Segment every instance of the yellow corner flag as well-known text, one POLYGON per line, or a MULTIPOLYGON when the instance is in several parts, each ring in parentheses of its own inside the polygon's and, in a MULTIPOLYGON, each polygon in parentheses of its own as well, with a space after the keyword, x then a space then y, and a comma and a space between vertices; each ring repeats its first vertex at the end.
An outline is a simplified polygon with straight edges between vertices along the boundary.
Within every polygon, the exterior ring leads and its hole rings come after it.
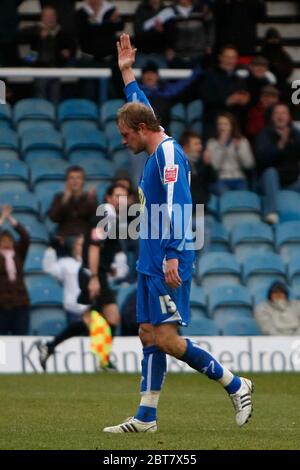
POLYGON ((91 313, 91 321, 89 325, 91 342, 91 348, 93 352, 98 358, 101 366, 104 367, 108 365, 109 361, 109 356, 112 349, 112 340, 111 329, 108 323, 103 316, 96 311, 94 309, 91 313))

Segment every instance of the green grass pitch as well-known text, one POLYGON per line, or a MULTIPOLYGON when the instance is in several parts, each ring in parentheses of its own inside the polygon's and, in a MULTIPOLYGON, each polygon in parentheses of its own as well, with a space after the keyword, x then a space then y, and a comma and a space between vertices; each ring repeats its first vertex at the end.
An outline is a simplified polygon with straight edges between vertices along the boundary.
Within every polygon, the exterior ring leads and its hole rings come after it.
POLYGON ((159 410, 159 431, 154 434, 132 434, 112 435, 101 432, 104 426, 116 424, 134 412, 139 399, 139 376, 130 374, 116 374, 101 373, 92 375, 7 375, 1 377, 1 392, 0 449, 72 449, 131 450, 142 449, 149 450, 250 449, 300 449, 300 374, 250 374, 256 385, 254 396, 254 413, 249 423, 240 430, 235 424, 232 404, 220 386, 198 374, 168 374, 161 396, 159 410))

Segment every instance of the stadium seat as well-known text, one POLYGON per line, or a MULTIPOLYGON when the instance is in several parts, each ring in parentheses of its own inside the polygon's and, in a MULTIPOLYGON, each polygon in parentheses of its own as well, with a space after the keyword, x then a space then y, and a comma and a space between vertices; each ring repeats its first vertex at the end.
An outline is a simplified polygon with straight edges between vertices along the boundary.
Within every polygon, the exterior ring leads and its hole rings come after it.
POLYGON ((55 110, 54 105, 50 102, 44 99, 38 98, 28 98, 19 101, 15 104, 13 112, 14 120, 15 123, 18 123, 22 120, 27 119, 46 120, 55 121, 55 110))
POLYGON ((279 218, 281 223, 294 220, 300 220, 300 196, 297 192, 284 190, 278 193, 277 198, 277 202, 279 218))
POLYGON ((234 225, 244 222, 251 223, 256 223, 261 221, 261 205, 259 197, 254 193, 247 191, 228 191, 220 197, 220 215, 221 213, 223 223, 226 229, 230 231, 234 225))
POLYGON ((88 181, 88 179, 107 178, 113 178, 115 171, 114 164, 106 159, 102 158, 93 158, 89 157, 91 158, 86 158, 81 161, 80 165, 85 171, 86 177, 88 181))
POLYGON ((201 258, 199 262, 198 270, 201 286, 205 289, 206 293, 216 286, 236 284, 240 284, 240 267, 235 257, 229 253, 217 252, 219 253, 205 253, 201 258))
POLYGON ((120 108, 126 103, 123 99, 112 99, 114 100, 109 100, 104 103, 101 107, 100 114, 100 120, 101 124, 103 127, 110 121, 115 121, 116 119, 117 113, 120 108))
POLYGON ((26 229, 30 236, 31 243, 32 242, 34 242, 42 244, 48 245, 49 241, 49 236, 46 228, 44 224, 40 222, 33 217, 30 217, 31 214, 24 214, 20 213, 17 218, 22 224, 26 229))
POLYGON ((169 131, 169 134, 173 136, 172 137, 178 141, 179 141, 182 135, 186 128, 186 127, 183 122, 179 121, 172 120, 169 125, 168 127, 169 131))
POLYGON ((195 282, 192 282, 190 296, 190 306, 193 308, 197 308, 197 310, 201 310, 203 314, 203 316, 207 316, 207 312, 205 296, 202 288, 194 283, 195 282))
POLYGON ((227 312, 231 312, 237 309, 240 311, 244 309, 247 314, 251 314, 252 308, 252 301, 251 296, 248 290, 244 286, 233 285, 229 286, 223 286, 217 287, 211 290, 209 294, 209 311, 211 316, 213 317, 217 314, 226 314, 227 312))
POLYGON ((1 104, 0 109, 0 129, 4 129, 4 127, 9 128, 13 127, 12 126, 12 110, 11 105, 7 103, 8 104, 1 104))
POLYGON ((64 181, 60 181, 56 180, 57 181, 40 181, 35 185, 34 190, 37 198, 41 204, 41 211, 44 216, 49 207, 55 195, 56 194, 64 191, 64 187, 65 185, 64 181))
POLYGON ((193 132, 194 132, 200 136, 202 136, 203 132, 203 122, 201 121, 194 121, 189 127, 189 129, 193 132))
POLYGON ((280 224, 276 228, 275 236, 276 238, 276 245, 281 257, 285 262, 289 262, 293 257, 300 255, 300 221, 291 221, 280 224))
POLYGON ((35 150, 31 150, 27 151, 25 155, 23 153, 23 158, 27 165, 31 167, 35 165, 36 161, 37 161, 42 158, 44 159, 51 160, 63 160, 64 156, 63 149, 39 149, 35 150))
POLYGON ((60 133, 55 130, 42 128, 36 129, 31 128, 24 131, 21 137, 21 147, 23 154, 25 154, 30 151, 38 151, 42 155, 41 151, 46 150, 53 150, 61 152, 63 147, 62 146, 62 138, 60 133))
POLYGON ((107 142, 104 133, 96 129, 88 129, 84 129, 78 130, 75 135, 73 132, 67 132, 64 137, 65 141, 65 147, 68 155, 72 152, 76 150, 92 150, 101 153, 105 156, 107 149, 107 142))
POLYGON ((38 201, 35 195, 28 191, 21 191, 17 192, 0 192, 0 205, 6 204, 10 204, 15 212, 31 212, 39 214, 39 206, 38 201))
POLYGON ((290 284, 292 288, 297 294, 298 295, 300 295, 300 256, 294 256, 290 261, 288 267, 288 272, 289 276, 290 284))
POLYGON ((39 131, 40 129, 44 129, 52 131, 55 130, 53 121, 39 120, 35 120, 27 119, 29 120, 24 120, 19 123, 17 128, 18 132, 19 135, 22 136, 24 132, 28 130, 35 131, 35 130, 39 131))
POLYGON ((31 311, 30 320, 30 334, 37 336, 55 336, 63 330, 67 325, 67 321, 65 312, 60 308, 50 307, 42 308, 36 308, 31 311))
POLYGON ((273 242, 273 231, 269 225, 262 223, 242 223, 234 226, 231 233, 231 242, 235 255, 239 261, 242 261, 252 254, 256 254, 274 251, 273 242))
POLYGON ((112 158, 115 173, 120 170, 123 170, 128 172, 130 169, 132 161, 132 156, 128 150, 126 149, 122 149, 124 150, 118 150, 114 152, 113 151, 112 158))
POLYGON ((111 134, 109 140, 108 144, 109 152, 112 154, 117 151, 122 150, 123 152, 126 148, 122 141, 122 138, 119 132, 115 134, 111 134))
POLYGON ((58 109, 58 121, 63 122, 69 120, 83 120, 98 121, 98 108, 94 102, 86 99, 80 99, 76 98, 74 99, 68 99, 59 104, 58 109))
POLYGON ((61 124, 61 131, 63 135, 64 136, 68 134, 69 133, 77 133, 78 130, 82 131, 83 130, 88 132, 90 130, 98 130, 97 124, 95 121, 83 120, 77 120, 73 121, 66 121, 61 124))
POLYGON ((203 318, 200 316, 192 316, 189 326, 181 328, 181 333, 183 337, 192 336, 217 336, 220 334, 219 329, 215 323, 213 319, 203 318))
POLYGON ((47 306, 61 306, 63 299, 63 291, 61 286, 57 283, 47 282, 46 276, 42 283, 33 283, 28 286, 28 291, 30 299, 30 303, 32 308, 36 307, 47 306))
POLYGON ((254 319, 252 318, 241 318, 243 319, 229 320, 223 326, 222 331, 222 335, 227 336, 255 336, 262 335, 254 319))
POLYGON ((110 138, 119 133, 119 131, 115 120, 111 121, 109 121, 105 124, 104 128, 104 132, 107 138, 107 139, 109 143, 110 138))
POLYGON ((11 129, 7 128, 1 128, 0 137, 0 160, 5 160, 18 159, 19 154, 18 139, 16 132, 11 129))
POLYGON ((202 121, 203 115, 203 104, 202 100, 198 99, 197 99, 188 104, 186 112, 187 112, 187 119, 189 126, 193 124, 195 122, 202 121))
POLYGON ((51 161, 51 165, 46 159, 38 159, 35 164, 31 168, 31 179, 33 186, 40 181, 47 180, 47 181, 54 180, 60 180, 65 181, 65 175, 66 171, 70 164, 62 160, 57 160, 55 159, 51 161))
MULTIPOLYGON (((258 288, 253 292, 253 296, 254 304, 255 306, 263 302, 267 301, 268 292, 271 284, 272 283, 268 283, 258 288)), ((286 286, 288 290, 289 294, 289 298, 292 300, 296 300, 299 296, 299 294, 291 288, 287 286, 286 286)))
POLYGON ((229 240, 229 236, 223 225, 220 223, 215 222, 212 226, 210 236, 211 237, 209 247, 209 251, 212 252, 228 252, 230 251, 229 240))
POLYGON ((206 206, 207 212, 211 215, 212 215, 217 219, 219 216, 219 201, 217 197, 213 194, 211 194, 208 202, 206 206))
POLYGON ((107 190, 111 183, 109 182, 102 181, 96 186, 97 192, 97 197, 99 204, 103 202, 104 202, 104 198, 107 190))
POLYGON ((170 121, 177 121, 182 122, 185 126, 186 128, 187 117, 186 110, 185 106, 181 103, 178 103, 171 107, 170 112, 170 121))
POLYGON ((24 266, 24 273, 41 273, 43 272, 43 268, 42 263, 44 255, 46 248, 39 245, 32 244, 29 248, 26 258, 24 266))
POLYGON ((273 253, 262 253, 259 255, 254 255, 250 256, 244 260, 243 267, 243 275, 244 281, 252 292, 256 290, 263 283, 270 283, 274 280, 280 280, 285 282, 286 278, 286 272, 284 263, 278 255, 273 253))
POLYGON ((1 191, 24 191, 28 190, 29 181, 28 174, 28 169, 27 165, 20 161, 14 160, 0 160, 0 183, 1 191))

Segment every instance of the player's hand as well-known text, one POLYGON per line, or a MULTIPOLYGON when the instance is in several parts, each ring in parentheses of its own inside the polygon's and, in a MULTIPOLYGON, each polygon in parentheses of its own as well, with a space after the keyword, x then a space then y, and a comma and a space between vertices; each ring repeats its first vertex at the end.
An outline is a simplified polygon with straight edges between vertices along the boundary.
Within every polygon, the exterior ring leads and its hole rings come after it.
POLYGON ((135 57, 137 49, 133 48, 131 44, 129 35, 127 34, 122 34, 119 39, 117 43, 118 57, 118 63, 121 73, 124 69, 132 67, 135 61, 135 57))
POLYGON ((166 261, 165 268, 165 281, 169 288, 175 289, 181 286, 182 282, 182 281, 178 273, 178 259, 170 259, 166 261))
POLYGON ((98 276, 93 276, 90 280, 88 286, 89 296, 91 300, 93 300, 98 296, 100 295, 101 287, 101 285, 98 276))

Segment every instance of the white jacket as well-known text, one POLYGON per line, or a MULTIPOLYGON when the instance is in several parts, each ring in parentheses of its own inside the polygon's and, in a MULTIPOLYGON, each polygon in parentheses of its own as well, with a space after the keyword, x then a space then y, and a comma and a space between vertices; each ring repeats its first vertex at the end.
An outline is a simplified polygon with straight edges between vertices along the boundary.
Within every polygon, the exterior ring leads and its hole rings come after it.
POLYGON ((78 273, 82 263, 74 258, 72 257, 64 257, 57 259, 56 253, 53 248, 47 248, 43 261, 43 270, 57 279, 63 284, 63 304, 65 310, 76 314, 81 315, 89 307, 86 305, 78 304, 77 299, 80 292, 78 278, 78 273))

